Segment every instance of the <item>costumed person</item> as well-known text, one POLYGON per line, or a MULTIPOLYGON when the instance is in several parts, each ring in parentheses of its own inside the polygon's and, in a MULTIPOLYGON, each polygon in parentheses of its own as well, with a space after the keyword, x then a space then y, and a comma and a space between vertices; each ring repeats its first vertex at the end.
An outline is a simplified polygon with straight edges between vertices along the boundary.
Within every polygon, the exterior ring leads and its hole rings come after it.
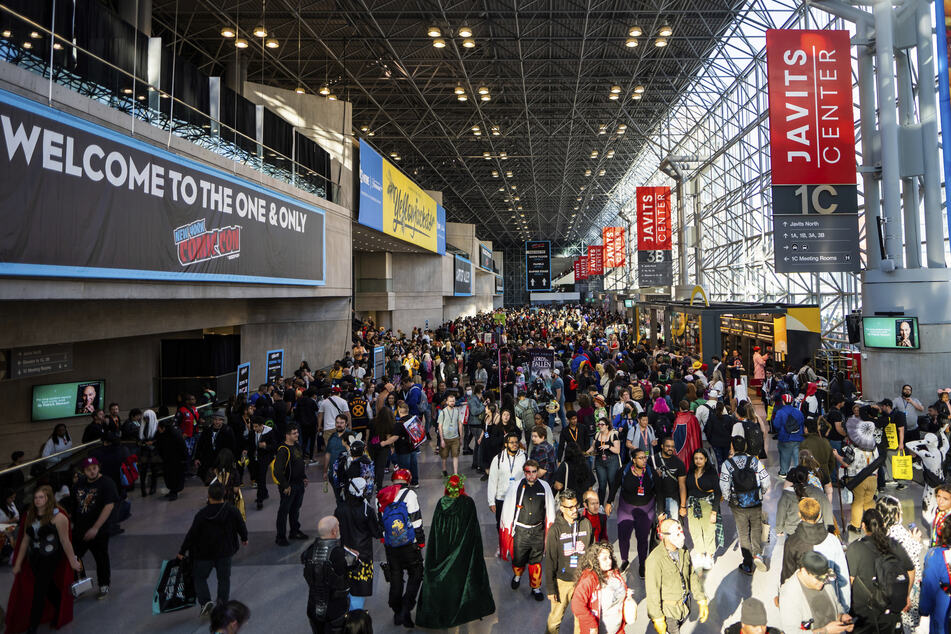
POLYGON ((356 477, 351 480, 345 493, 344 500, 338 503, 334 513, 340 524, 340 535, 343 546, 358 553, 358 564, 350 572, 350 609, 362 609, 366 598, 372 595, 373 585, 373 540, 382 538, 382 531, 377 511, 366 498, 368 483, 363 477, 356 477))
POLYGON ((387 580, 390 584, 389 605, 394 614, 394 625, 403 625, 411 629, 414 625, 410 614, 415 606, 423 575, 423 561, 421 551, 426 544, 418 498, 415 491, 409 488, 412 473, 406 469, 397 469, 391 477, 392 485, 381 490, 377 495, 378 508, 382 519, 383 538, 388 568, 387 580), (404 586, 404 571, 406 575, 406 581, 404 586))
POLYGON ((511 483, 503 504, 500 532, 500 550, 502 559, 511 560, 514 574, 511 583, 512 589, 518 589, 527 565, 532 595, 537 602, 545 599, 541 589, 542 574, 541 567, 547 529, 555 520, 555 502, 548 482, 538 478, 538 463, 529 459, 523 466, 524 477, 518 481, 511 483))
POLYGON ((702 439, 700 426, 696 417, 690 410, 690 403, 682 400, 678 407, 679 410, 675 418, 672 436, 675 442, 675 448, 677 455, 685 465, 690 464, 695 451, 702 448, 702 439))
POLYGON ((496 612, 485 562, 480 526, 475 503, 464 491, 465 476, 454 474, 448 478, 443 497, 436 504, 427 545, 423 581, 416 612, 416 625, 432 629, 447 629, 485 617, 496 612))
POLYGON ((13 570, 15 576, 9 599, 6 620, 6 632, 36 632, 39 625, 46 621, 56 630, 71 622, 73 617, 73 598, 70 588, 74 578, 73 571, 79 572, 83 567, 72 547, 70 539, 70 523, 65 511, 56 505, 51 486, 43 485, 35 489, 32 506, 25 514, 18 533, 13 570))
POLYGON ((946 434, 942 432, 936 434, 928 432, 921 440, 907 442, 904 446, 907 450, 921 459, 923 468, 924 488, 922 499, 922 512, 924 521, 930 526, 932 525, 937 507, 935 493, 935 487, 944 482, 942 465, 948 451, 949 445, 946 434))

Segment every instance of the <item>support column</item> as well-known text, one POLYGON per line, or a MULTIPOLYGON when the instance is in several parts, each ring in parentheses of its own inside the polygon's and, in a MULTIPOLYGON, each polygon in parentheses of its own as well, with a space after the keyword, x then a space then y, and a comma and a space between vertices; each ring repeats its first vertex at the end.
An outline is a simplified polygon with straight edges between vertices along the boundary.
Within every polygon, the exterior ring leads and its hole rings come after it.
MULTIPOLYGON (((905 265, 907 269, 921 268, 921 250, 919 208, 918 179, 914 176, 906 176, 901 179, 902 191, 902 207, 904 227, 904 243, 905 265)), ((910 62, 907 53, 903 50, 895 53, 896 70, 898 94, 898 112, 901 126, 915 127, 915 122, 914 116, 914 92, 912 86, 910 62)))
POLYGON ((876 64, 876 76, 878 92, 879 120, 882 151, 882 210, 884 221, 884 236, 886 260, 892 263, 883 263, 882 270, 886 271, 902 267, 902 250, 903 244, 899 190, 899 147, 894 64, 893 13, 890 0, 875 0, 874 7, 876 64))
POLYGON ((878 234, 878 223, 881 213, 881 203, 879 181, 876 173, 880 152, 880 144, 876 121, 876 96, 872 46, 870 42, 873 29, 868 21, 864 20, 856 23, 864 43, 858 45, 858 83, 860 110, 861 151, 863 160, 862 173, 865 209, 867 268, 876 270, 880 267, 881 259, 878 234))
POLYGON ((236 49, 233 56, 227 63, 225 69, 225 86, 229 88, 240 96, 244 96, 244 90, 247 79, 248 65, 248 59, 242 54, 240 50, 236 49))
POLYGON ((932 3, 927 0, 919 0, 916 11, 917 27, 918 95, 919 115, 922 131, 922 137, 927 140, 922 146, 924 167, 923 184, 926 251, 927 267, 932 268, 945 268, 944 239, 940 186, 940 165, 938 145, 929 141, 938 139, 938 125, 937 98, 935 82, 934 46, 932 40, 932 3))

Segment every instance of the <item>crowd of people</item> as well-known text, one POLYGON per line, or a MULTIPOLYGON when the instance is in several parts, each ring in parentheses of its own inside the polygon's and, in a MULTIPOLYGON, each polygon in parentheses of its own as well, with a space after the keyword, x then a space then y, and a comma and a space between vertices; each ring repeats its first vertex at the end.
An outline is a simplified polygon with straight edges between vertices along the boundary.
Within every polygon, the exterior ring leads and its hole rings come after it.
MULTIPOLYGON (((33 631, 44 621, 60 627, 72 618, 71 583, 87 551, 95 558, 98 598, 107 598, 110 584, 109 539, 121 531, 122 505, 138 481, 143 498, 161 491, 169 502, 181 495, 189 478, 207 486, 207 505, 197 512, 176 556, 191 563, 200 615, 239 626, 249 617, 229 595, 232 560, 248 540, 246 515, 263 511, 271 490, 277 493, 274 540, 278 549, 309 541, 300 558, 309 592, 306 613, 314 632, 372 631, 366 600, 379 586, 377 571, 389 587, 387 602, 394 627, 450 628, 491 615, 496 609, 483 551, 511 562, 510 588, 548 605, 547 632, 558 632, 570 612, 576 632, 621 632, 643 609, 656 633, 677 633, 690 618, 706 623, 711 609, 701 581, 723 553, 730 523, 742 555, 738 573, 752 577, 780 565, 780 583, 771 594, 780 615, 773 621, 755 597, 742 602, 740 622, 723 626, 727 632, 916 632, 922 615, 930 617, 930 633, 948 632, 951 555, 951 487, 947 482, 951 390, 941 390, 932 406, 924 407, 907 384, 895 398, 864 399, 844 373, 821 377, 808 359, 783 359, 764 344, 745 361, 737 351, 703 360, 687 350, 652 344, 620 315, 587 306, 511 309, 456 319, 434 330, 390 331, 369 320, 354 322, 353 345, 329 370, 313 370, 303 361, 295 373, 217 406, 214 392, 183 396, 173 417, 135 409, 122 421, 117 403, 94 414, 82 440, 101 439, 103 445, 83 461, 81 474, 56 463, 24 507, 8 492, 1 512, 16 529, 7 552, 16 576, 7 615, 8 632, 33 631), (421 514, 419 460, 423 451, 438 455, 444 482, 431 519, 421 514), (333 490, 335 509, 319 519, 312 539, 299 516, 310 483, 319 480, 333 490), (482 503, 494 514, 498 538, 484 543, 477 512, 482 503), (890 493, 920 486, 922 502, 909 505, 890 493), (466 493, 467 473, 485 484, 484 500, 466 493), (763 500, 772 489, 780 489, 775 515, 767 518, 763 500), (772 530, 782 540, 770 559, 764 549, 772 530), (241 489, 252 484, 256 507, 249 511, 241 489), (642 584, 646 598, 639 607, 633 585, 642 584), (216 600, 206 581, 216 571, 216 600), (380 542, 384 561, 373 559, 380 542)), ((40 454, 55 457, 72 443, 64 425, 57 425, 40 454)))

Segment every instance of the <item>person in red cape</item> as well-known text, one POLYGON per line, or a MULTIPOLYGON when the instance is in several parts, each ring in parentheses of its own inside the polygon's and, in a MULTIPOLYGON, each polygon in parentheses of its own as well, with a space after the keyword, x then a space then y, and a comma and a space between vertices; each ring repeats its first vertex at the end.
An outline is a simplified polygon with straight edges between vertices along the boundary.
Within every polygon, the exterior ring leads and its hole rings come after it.
POLYGON ((541 590, 542 573, 541 566, 548 529, 555 520, 555 505, 550 486, 542 479, 538 478, 538 462, 529 459, 523 466, 524 478, 511 483, 504 500, 500 524, 500 555, 504 560, 511 560, 514 574, 511 584, 512 589, 518 589, 527 564, 532 595, 535 600, 541 601, 545 598, 541 590))
POLYGON ((678 457, 685 465, 692 464, 692 457, 694 452, 702 447, 702 437, 699 423, 696 417, 690 410, 690 404, 686 401, 681 401, 674 423, 673 436, 678 457))
POLYGON ((18 531, 13 570, 15 577, 8 604, 6 619, 6 631, 11 634, 22 632, 36 632, 39 625, 48 622, 57 629, 71 622, 73 617, 73 598, 70 590, 75 574, 83 568, 75 554, 70 539, 70 521, 65 511, 56 505, 51 487, 43 484, 35 490, 32 506, 24 515, 18 531))

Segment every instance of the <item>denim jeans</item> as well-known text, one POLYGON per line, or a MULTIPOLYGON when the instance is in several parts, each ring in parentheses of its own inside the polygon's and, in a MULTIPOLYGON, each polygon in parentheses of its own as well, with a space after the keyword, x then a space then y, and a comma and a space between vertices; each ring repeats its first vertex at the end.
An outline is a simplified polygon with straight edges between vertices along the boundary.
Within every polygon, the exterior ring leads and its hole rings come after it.
POLYGON ((595 470, 598 482, 598 493, 601 504, 605 504, 607 492, 614 488, 614 479, 617 473, 620 468, 619 459, 613 456, 603 460, 598 456, 595 463, 595 470))
POLYGON ((407 454, 394 453, 393 458, 394 462, 401 468, 407 469, 411 472, 412 480, 411 484, 416 485, 420 484, 419 483, 417 450, 407 454))
POLYGON ((730 447, 722 447, 712 446, 713 451, 717 462, 717 471, 719 472, 723 464, 729 457, 730 447))
POLYGON ((208 560, 195 559, 193 564, 195 592, 198 605, 202 606, 211 601, 211 596, 207 581, 212 569, 215 569, 217 578, 217 588, 216 597, 219 602, 228 602, 230 593, 230 580, 232 557, 224 557, 218 559, 208 560))
MULTIPOLYGON (((834 465, 833 471, 830 475, 832 482, 838 482, 839 478, 839 473, 838 462, 835 462, 835 467, 834 465)), ((841 454, 842 448, 842 441, 834 441, 830 440, 829 442, 832 449, 841 454)))
POLYGON ((664 500, 663 508, 668 517, 672 519, 679 520, 679 510, 680 508, 679 499, 667 497, 664 500))
POLYGON ((786 475, 789 469, 798 464, 800 442, 787 441, 778 443, 780 463, 779 470, 779 475, 786 475))

